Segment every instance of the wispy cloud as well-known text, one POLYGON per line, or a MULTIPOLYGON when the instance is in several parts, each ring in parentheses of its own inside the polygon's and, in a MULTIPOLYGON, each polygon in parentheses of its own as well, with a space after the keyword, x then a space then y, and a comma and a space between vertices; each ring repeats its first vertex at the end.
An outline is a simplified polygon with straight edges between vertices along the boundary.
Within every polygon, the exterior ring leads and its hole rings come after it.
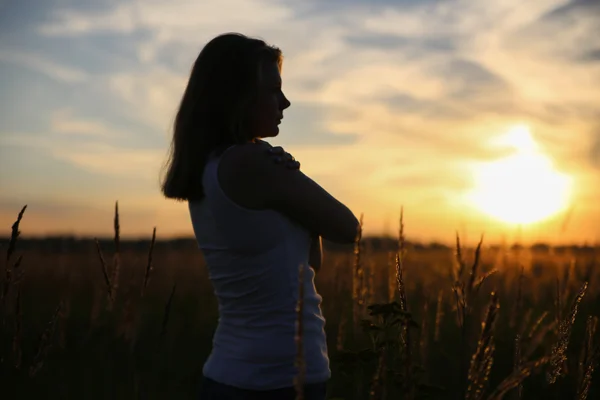
POLYGON ((600 169, 600 126, 596 126, 593 133, 593 138, 591 151, 590 153, 591 157, 590 157, 592 162, 596 167, 600 169))
POLYGON ((68 161, 81 168, 102 174, 109 174, 115 176, 129 176, 141 179, 147 179, 154 183, 158 181, 158 172, 165 152, 152 150, 129 150, 107 145, 97 143, 92 145, 86 146, 53 148, 52 151, 55 156, 68 161))
POLYGON ((175 115, 179 101, 186 83, 185 76, 162 68, 158 67, 148 72, 131 71, 115 74, 107 78, 107 87, 111 94, 122 101, 129 110, 131 116, 141 121, 145 121, 163 131, 168 129, 175 115))
POLYGON ((51 118, 50 125, 52 131, 60 134, 103 138, 105 139, 123 136, 124 132, 120 132, 117 130, 97 121, 86 120, 75 117, 73 109, 65 108, 54 112, 51 118))
MULTIPOLYGON (((154 183, 158 182, 158 174, 166 155, 166 150, 140 149, 141 148, 129 149, 107 143, 97 138, 93 140, 74 140, 67 136, 58 136, 27 134, 22 132, 15 134, 3 134, 0 138, 0 142, 4 146, 15 146, 41 150, 60 160, 69 162, 74 166, 97 174, 123 178, 145 179, 154 183)), ((108 128, 97 125, 102 132, 108 128)), ((84 126, 91 123, 82 122, 84 126)))
POLYGON ((95 12, 91 14, 68 9, 61 9, 53 12, 53 21, 39 27, 39 32, 45 35, 52 36, 65 36, 85 34, 93 32, 116 32, 124 34, 131 33, 136 29, 136 12, 137 8, 134 3, 124 5, 118 5, 113 9, 108 12, 95 12))
POLYGON ((74 67, 64 65, 53 61, 34 53, 30 53, 17 50, 10 50, 0 49, 0 62, 10 63, 39 72, 51 78, 68 83, 79 83, 84 82, 90 77, 86 72, 74 67))
POLYGON ((162 41, 184 41, 197 44, 197 39, 189 35, 202 31, 208 32, 221 30, 224 26, 237 27, 243 29, 262 29, 265 22, 272 26, 293 16, 289 8, 271 1, 259 0, 226 0, 221 3, 180 0, 173 4, 169 4, 156 0, 148 0, 143 2, 132 1, 118 4, 104 12, 82 12, 70 9, 62 9, 54 12, 52 20, 38 28, 41 33, 50 36, 69 36, 102 32, 113 32, 128 34, 138 30, 149 29, 156 33, 162 41), (198 26, 199 21, 206 22, 203 26, 198 26), (183 35, 179 37, 171 36, 177 33, 183 35))

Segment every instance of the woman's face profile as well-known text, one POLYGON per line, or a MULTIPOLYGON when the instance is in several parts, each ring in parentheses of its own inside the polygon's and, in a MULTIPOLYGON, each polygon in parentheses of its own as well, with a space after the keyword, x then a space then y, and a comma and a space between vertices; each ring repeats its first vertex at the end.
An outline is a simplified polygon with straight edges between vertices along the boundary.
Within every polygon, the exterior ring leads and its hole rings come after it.
POLYGON ((274 137, 279 134, 279 125, 283 117, 283 111, 289 107, 290 103, 282 91, 282 82, 280 72, 276 63, 267 63, 262 67, 257 99, 254 112, 254 136, 259 138, 274 137))

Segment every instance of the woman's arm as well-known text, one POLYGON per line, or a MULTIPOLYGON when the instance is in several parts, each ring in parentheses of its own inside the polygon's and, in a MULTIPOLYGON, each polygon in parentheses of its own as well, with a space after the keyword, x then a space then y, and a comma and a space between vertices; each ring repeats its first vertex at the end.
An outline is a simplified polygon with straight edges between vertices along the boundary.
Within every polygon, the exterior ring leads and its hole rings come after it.
POLYGON ((311 238, 311 241, 309 257, 309 264, 317 273, 321 269, 322 261, 322 243, 321 236, 317 235, 313 235, 311 238))
POLYGON ((291 168, 281 164, 273 163, 265 154, 265 147, 252 144, 237 146, 223 155, 217 172, 220 185, 225 193, 237 204, 250 209, 272 209, 278 211, 301 224, 310 231, 334 243, 354 243, 360 225, 358 220, 350 210, 297 168, 291 168))

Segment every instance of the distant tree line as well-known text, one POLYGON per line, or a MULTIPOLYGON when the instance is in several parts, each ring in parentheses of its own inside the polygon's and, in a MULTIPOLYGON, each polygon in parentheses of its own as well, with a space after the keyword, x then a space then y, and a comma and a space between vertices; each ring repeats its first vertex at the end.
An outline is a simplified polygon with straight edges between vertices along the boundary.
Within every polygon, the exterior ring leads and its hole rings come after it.
MULTIPOLYGON (((60 252, 87 252, 96 250, 94 238, 84 238, 72 236, 59 236, 55 237, 46 237, 34 238, 20 237, 19 246, 22 251, 33 250, 51 253, 60 252)), ((509 246, 510 251, 517 251, 529 249, 532 253, 543 254, 553 253, 558 254, 570 253, 582 255, 600 252, 600 246, 582 245, 566 245, 554 246, 544 243, 537 243, 530 246, 515 244, 509 246)), ((374 251, 397 251, 398 243, 396 238, 384 237, 364 237, 361 242, 365 248, 374 251)), ((195 238, 175 238, 173 239, 157 240, 155 246, 157 250, 190 250, 197 249, 195 238)), ((435 242, 425 243, 407 241, 405 245, 407 250, 416 252, 437 251, 453 251, 454 247, 435 242)), ((150 241, 150 236, 146 239, 127 239, 121 238, 121 251, 147 251, 150 241)), ((352 245, 340 245, 323 240, 324 251, 348 251, 352 249, 352 245)), ((103 248, 110 248, 113 238, 100 238, 99 241, 103 248)), ((9 236, 0 238, 0 248, 5 248, 8 244, 9 236)), ((486 247, 493 250, 502 249, 500 245, 491 245, 486 247)))

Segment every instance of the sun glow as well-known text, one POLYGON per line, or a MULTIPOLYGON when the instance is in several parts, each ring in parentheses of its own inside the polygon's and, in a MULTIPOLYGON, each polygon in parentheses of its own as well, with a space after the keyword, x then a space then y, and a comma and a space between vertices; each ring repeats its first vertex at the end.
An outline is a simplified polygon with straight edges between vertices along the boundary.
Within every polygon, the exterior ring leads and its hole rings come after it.
POLYGON ((496 141, 497 145, 510 147, 516 150, 514 154, 497 161, 479 166, 476 170, 476 188, 469 196, 472 203, 483 212, 504 222, 523 224, 538 222, 548 218, 567 208, 570 200, 572 182, 570 177, 560 172, 555 170, 550 159, 539 151, 538 147, 527 126, 515 126, 496 141))

